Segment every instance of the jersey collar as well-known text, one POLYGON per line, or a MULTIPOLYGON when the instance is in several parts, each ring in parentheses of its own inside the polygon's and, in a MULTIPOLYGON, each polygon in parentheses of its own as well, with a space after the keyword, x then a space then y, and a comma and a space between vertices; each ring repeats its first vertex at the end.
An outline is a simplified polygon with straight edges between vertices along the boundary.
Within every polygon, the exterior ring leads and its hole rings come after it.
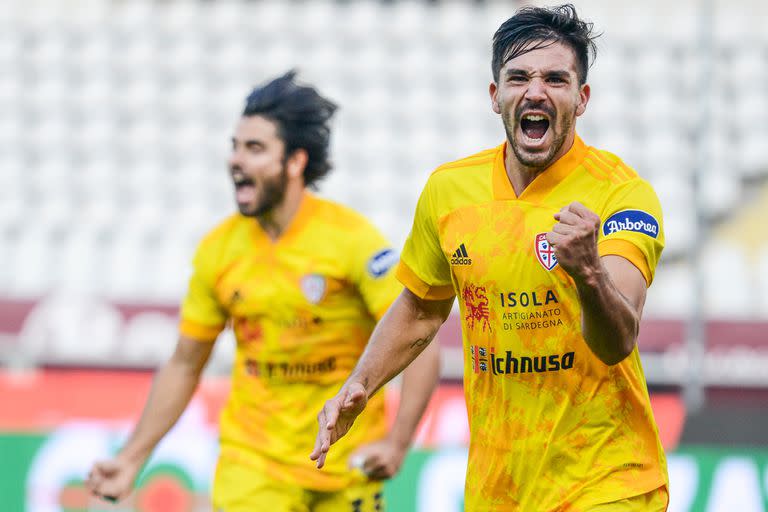
POLYGON ((280 236, 274 241, 268 236, 258 222, 253 222, 254 228, 257 234, 257 238, 261 238, 271 245, 291 243, 289 242, 294 239, 305 229, 307 225, 312 219, 316 208, 317 198, 314 194, 305 189, 302 193, 301 201, 296 212, 286 228, 280 236))
POLYGON ((580 164, 586 156, 588 149, 580 137, 576 133, 572 147, 568 151, 568 152, 537 176, 518 198, 507 175, 505 165, 505 152, 507 148, 507 142, 500 145, 496 153, 493 168, 493 189, 494 199, 501 200, 513 200, 518 199, 533 202, 539 202, 580 164))

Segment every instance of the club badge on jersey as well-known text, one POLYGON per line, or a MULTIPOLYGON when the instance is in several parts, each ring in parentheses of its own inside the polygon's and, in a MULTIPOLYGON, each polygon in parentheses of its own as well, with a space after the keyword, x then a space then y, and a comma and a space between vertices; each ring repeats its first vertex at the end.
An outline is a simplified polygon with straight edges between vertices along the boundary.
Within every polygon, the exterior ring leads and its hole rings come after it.
POLYGON ((305 297, 310 303, 315 304, 319 303, 325 295, 326 289, 326 281, 325 277, 319 274, 308 274, 303 276, 300 283, 301 289, 305 297))
POLYGON ((540 233, 535 236, 535 253, 538 261, 546 270, 551 271, 558 264, 554 250, 549 243, 546 237, 546 233, 540 233))

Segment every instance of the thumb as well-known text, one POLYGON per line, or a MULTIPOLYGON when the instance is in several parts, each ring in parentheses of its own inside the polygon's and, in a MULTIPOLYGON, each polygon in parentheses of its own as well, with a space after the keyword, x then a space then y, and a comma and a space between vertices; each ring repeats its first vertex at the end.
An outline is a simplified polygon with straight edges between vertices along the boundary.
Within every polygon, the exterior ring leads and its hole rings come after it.
POLYGON ((361 383, 356 382, 351 384, 347 391, 345 399, 343 403, 343 408, 347 410, 352 409, 357 409, 362 405, 364 406, 367 401, 367 393, 364 387, 361 383))
POLYGON ((104 477, 107 477, 115 473, 119 470, 119 466, 115 460, 108 460, 96 461, 93 466, 93 470, 94 474, 104 477))
POLYGON ((367 456, 365 448, 363 448, 355 451, 348 459, 348 466, 352 469, 358 469, 362 470, 364 466, 367 459, 367 456))
POLYGON ((91 471, 88 475, 88 482, 95 487, 105 480, 103 479, 109 478, 115 474, 118 470, 117 465, 112 460, 101 460, 93 463, 91 471))

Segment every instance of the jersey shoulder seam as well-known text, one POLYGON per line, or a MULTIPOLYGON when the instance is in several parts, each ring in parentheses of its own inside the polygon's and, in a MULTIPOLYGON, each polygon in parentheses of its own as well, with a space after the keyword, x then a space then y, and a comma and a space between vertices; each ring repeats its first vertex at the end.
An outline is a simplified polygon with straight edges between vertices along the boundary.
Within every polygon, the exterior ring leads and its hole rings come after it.
POLYGON ((464 158, 442 164, 435 169, 432 174, 435 174, 446 170, 466 168, 483 165, 493 161, 495 159, 497 148, 490 148, 464 158))

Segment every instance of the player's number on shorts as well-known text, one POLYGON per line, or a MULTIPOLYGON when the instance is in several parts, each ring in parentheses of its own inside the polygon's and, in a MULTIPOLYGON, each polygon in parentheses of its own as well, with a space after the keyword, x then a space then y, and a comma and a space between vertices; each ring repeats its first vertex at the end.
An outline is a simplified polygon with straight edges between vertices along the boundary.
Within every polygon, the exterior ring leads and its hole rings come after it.
MULTIPOLYGON (((373 510, 378 512, 382 510, 382 493, 378 492, 373 495, 373 510)), ((351 501, 352 512, 363 512, 364 509, 362 508, 365 500, 359 498, 351 501)))

